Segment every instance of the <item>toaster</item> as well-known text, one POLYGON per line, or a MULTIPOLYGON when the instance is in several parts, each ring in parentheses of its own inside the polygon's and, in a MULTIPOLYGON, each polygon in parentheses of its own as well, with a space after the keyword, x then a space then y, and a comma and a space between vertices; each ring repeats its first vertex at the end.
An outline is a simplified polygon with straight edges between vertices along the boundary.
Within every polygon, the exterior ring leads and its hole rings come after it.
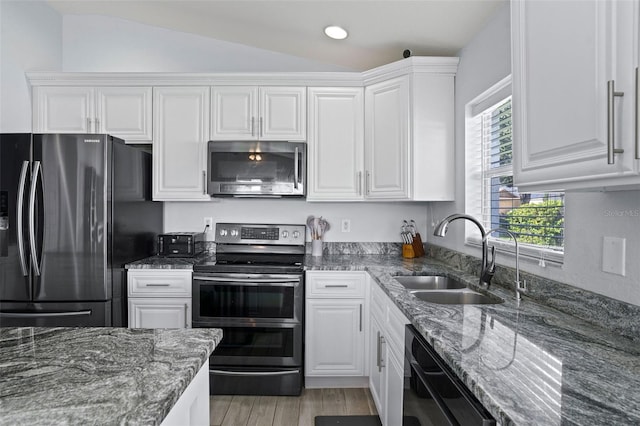
POLYGON ((204 252, 204 233, 183 232, 159 234, 158 237, 158 255, 168 257, 192 257, 204 252))

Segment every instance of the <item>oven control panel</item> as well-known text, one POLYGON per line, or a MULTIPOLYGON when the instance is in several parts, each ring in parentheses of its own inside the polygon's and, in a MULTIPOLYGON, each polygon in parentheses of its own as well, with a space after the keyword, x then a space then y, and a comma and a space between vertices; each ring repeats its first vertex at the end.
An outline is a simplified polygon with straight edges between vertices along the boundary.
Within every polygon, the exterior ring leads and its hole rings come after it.
POLYGON ((296 225, 284 224, 280 225, 270 224, 242 224, 218 223, 216 226, 215 243, 246 244, 253 244, 257 243, 273 245, 305 245, 305 225, 296 225))

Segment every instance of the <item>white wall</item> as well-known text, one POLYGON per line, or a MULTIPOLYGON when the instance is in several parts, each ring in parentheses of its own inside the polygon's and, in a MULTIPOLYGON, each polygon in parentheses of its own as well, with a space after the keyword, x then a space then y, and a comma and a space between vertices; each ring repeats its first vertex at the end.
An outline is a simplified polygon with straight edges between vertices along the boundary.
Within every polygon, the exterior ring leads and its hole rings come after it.
POLYGON ((329 222, 331 228, 325 235, 324 241, 333 242, 400 242, 400 233, 403 220, 415 219, 422 236, 426 231, 426 203, 310 203, 303 200, 281 199, 268 200, 260 199, 219 199, 218 201, 185 203, 181 202, 165 202, 165 231, 203 231, 203 217, 212 216, 215 222, 280 223, 305 224, 308 215, 321 216, 329 222), (351 219, 351 232, 345 233, 340 231, 341 219, 351 219))
MULTIPOLYGON (((563 282, 633 304, 640 306, 640 191, 623 191, 607 193, 570 193, 566 195, 565 234, 565 257, 563 266, 539 267, 537 263, 525 261, 521 263, 523 269, 535 274, 563 282), (626 237, 626 277, 602 272, 602 241, 604 236, 626 237)), ((501 8, 483 31, 460 52, 460 65, 456 80, 456 167, 458 171, 456 185, 456 202, 446 203, 431 203, 430 208, 433 212, 429 220, 428 240, 432 243, 479 257, 479 249, 464 245, 464 223, 453 222, 445 238, 432 237, 433 223, 455 212, 464 212, 465 189, 462 171, 465 170, 465 104, 511 73, 510 58, 510 25, 509 8, 507 4, 501 8)), ((513 266, 514 260, 498 253, 498 263, 513 266)))
POLYGON ((60 71, 62 67, 62 17, 44 2, 26 1, 0 1, 0 133, 31 132, 31 105, 30 90, 24 75, 28 71, 60 71))
POLYGON ((67 15, 63 17, 64 27, 64 71, 83 72, 196 72, 318 71, 347 71, 343 67, 239 44, 151 26, 111 17, 88 15, 67 15))

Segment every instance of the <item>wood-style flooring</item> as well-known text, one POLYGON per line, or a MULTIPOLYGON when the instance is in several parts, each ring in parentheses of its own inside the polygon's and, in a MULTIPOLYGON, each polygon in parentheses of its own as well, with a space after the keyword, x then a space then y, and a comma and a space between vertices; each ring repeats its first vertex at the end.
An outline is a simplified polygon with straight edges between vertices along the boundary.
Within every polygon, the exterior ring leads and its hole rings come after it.
POLYGON ((315 415, 363 415, 378 414, 368 388, 346 388, 344 389, 304 389, 301 395, 297 397, 225 395, 212 396, 210 400, 210 426, 313 426, 315 415))

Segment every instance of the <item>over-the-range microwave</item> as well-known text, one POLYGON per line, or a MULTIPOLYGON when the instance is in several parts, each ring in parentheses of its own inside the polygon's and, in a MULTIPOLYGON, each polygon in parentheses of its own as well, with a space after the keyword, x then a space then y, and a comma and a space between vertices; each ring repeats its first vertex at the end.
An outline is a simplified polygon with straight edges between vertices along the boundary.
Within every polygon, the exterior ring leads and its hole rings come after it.
POLYGON ((208 141, 208 159, 207 192, 213 196, 256 197, 305 197, 306 169, 306 143, 300 142, 274 141, 208 141))

